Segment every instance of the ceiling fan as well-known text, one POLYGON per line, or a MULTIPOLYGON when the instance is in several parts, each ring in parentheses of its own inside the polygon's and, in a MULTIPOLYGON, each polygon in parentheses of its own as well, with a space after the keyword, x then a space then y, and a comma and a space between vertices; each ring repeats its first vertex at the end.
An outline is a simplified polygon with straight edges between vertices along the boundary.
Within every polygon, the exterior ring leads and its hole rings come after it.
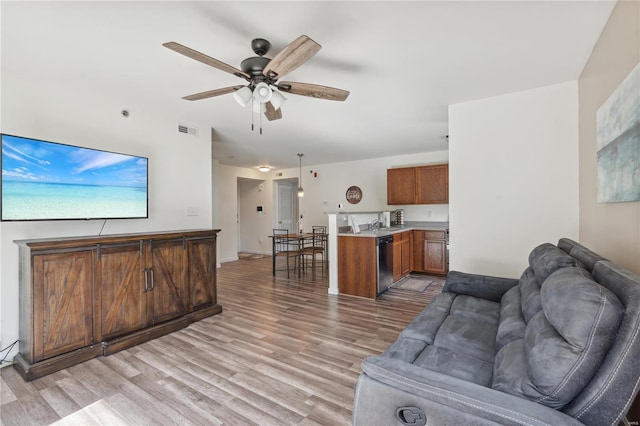
POLYGON ((188 57, 223 71, 230 73, 247 81, 248 85, 238 85, 206 91, 181 98, 193 101, 233 93, 237 101, 244 106, 251 102, 255 112, 263 112, 269 121, 282 118, 282 113, 280 107, 286 99, 280 92, 336 101, 345 101, 350 92, 345 90, 313 84, 285 81, 279 81, 280 78, 301 66, 320 50, 321 46, 306 35, 302 35, 285 47, 272 59, 265 57, 271 47, 270 41, 260 38, 254 39, 251 43, 251 47, 257 56, 248 58, 242 61, 239 69, 176 42, 167 42, 162 45, 188 57))

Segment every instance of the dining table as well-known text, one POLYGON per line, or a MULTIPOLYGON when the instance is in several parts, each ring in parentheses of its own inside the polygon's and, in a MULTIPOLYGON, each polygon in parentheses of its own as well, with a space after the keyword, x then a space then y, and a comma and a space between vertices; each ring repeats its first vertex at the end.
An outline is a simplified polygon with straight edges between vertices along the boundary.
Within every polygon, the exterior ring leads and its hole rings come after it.
MULTIPOLYGON (((283 239, 287 241, 288 245, 293 246, 298 252, 299 259, 298 266, 298 275, 301 276, 302 266, 301 258, 302 256, 302 252, 306 242, 313 241, 314 235, 313 233, 291 233, 287 234, 270 235, 268 236, 272 241, 272 273, 275 277, 276 269, 276 244, 278 239, 283 239)), ((315 234, 316 239, 319 234, 315 234)))

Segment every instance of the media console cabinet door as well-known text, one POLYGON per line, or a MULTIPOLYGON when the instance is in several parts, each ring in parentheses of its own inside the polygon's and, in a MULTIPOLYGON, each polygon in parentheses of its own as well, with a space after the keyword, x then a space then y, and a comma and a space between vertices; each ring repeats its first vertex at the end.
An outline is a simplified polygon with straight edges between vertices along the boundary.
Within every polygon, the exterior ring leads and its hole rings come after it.
POLYGON ((91 291, 92 293, 92 251, 79 251, 37 255, 33 256, 33 346, 34 356, 31 362, 35 362, 90 345, 93 337, 91 291))
POLYGON ((141 245, 137 243, 110 247, 104 246, 100 248, 96 265, 95 307, 96 321, 96 337, 99 342, 144 328, 148 324, 147 309, 147 298, 145 292, 144 264, 145 260, 141 245))
POLYGON ((151 309, 153 310, 152 323, 155 324, 186 314, 187 284, 187 259, 184 241, 180 240, 158 241, 149 242, 151 257, 147 262, 146 278, 148 283, 147 288, 147 297, 152 298, 151 309))
POLYGON ((217 303, 216 296, 216 238, 200 239, 188 241, 190 301, 189 306, 191 312, 200 307, 213 305, 217 303))

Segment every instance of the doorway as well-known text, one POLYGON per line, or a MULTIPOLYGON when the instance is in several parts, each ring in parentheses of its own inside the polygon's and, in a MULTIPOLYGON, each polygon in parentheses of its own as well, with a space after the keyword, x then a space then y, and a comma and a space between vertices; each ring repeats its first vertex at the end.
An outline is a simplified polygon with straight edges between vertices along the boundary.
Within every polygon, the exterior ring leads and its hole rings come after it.
POLYGON ((291 233, 296 233, 298 221, 297 219, 299 210, 297 192, 297 179, 283 179, 274 181, 275 189, 274 193, 276 199, 274 205, 276 206, 274 220, 274 228, 283 229, 287 229, 291 233))

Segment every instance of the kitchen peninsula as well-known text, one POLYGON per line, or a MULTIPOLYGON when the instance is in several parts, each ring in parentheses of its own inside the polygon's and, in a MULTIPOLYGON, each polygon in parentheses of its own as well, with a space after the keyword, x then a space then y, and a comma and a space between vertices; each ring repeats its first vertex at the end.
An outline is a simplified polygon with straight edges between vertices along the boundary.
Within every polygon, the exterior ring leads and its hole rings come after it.
POLYGON ((330 213, 330 235, 338 235, 331 242, 329 250, 330 256, 330 280, 329 294, 347 294, 376 299, 393 282, 398 281, 412 272, 436 275, 445 275, 448 271, 448 222, 407 222, 403 225, 371 230, 366 229, 354 233, 352 227, 336 226, 341 220, 335 217, 333 221, 330 213), (331 230, 332 224, 336 229, 331 230))

